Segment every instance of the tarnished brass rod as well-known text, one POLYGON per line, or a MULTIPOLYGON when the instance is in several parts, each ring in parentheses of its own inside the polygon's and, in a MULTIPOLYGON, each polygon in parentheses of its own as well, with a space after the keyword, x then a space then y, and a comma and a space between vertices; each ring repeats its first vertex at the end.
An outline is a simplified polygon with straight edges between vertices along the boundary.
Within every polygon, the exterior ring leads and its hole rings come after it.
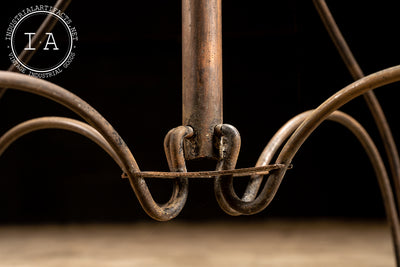
MULTIPOLYGON (((381 106, 373 91, 368 91, 363 96, 372 114, 380 134, 382 142, 383 142, 394 182, 394 186, 397 199, 397 205, 400 212, 400 161, 398 152, 391 130, 381 106)), ((361 79, 364 75, 360 67, 341 32, 334 19, 327 5, 325 0, 314 0, 314 4, 331 38, 354 80, 361 79)))
MULTIPOLYGON (((35 50, 22 50, 18 57, 22 62, 28 63, 37 50, 41 45, 46 37, 46 32, 50 32, 53 29, 57 22, 57 20, 52 14, 48 14, 45 19, 36 32, 31 41, 30 47, 35 48, 35 50)), ((54 6, 56 8, 64 12, 69 5, 72 0, 58 0, 54 6)), ((19 71, 14 64, 11 64, 7 71, 16 72, 19 71)), ((0 98, 3 96, 7 88, 0 88, 0 98)), ((28 47, 28 43, 27 45, 26 47, 28 47)))
POLYGON ((214 127, 219 124, 222 124, 223 117, 222 104, 222 43, 221 0, 182 0, 182 75, 183 79, 182 88, 183 125, 187 125, 192 127, 194 131, 194 136, 185 142, 185 153, 186 159, 205 158, 217 158, 218 156, 213 146, 214 127))

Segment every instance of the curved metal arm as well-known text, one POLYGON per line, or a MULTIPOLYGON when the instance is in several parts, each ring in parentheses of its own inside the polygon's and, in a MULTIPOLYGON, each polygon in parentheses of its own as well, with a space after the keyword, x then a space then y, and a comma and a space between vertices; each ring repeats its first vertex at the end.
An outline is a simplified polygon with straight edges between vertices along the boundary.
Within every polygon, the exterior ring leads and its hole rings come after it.
POLYGON ((178 215, 181 210, 178 208, 172 208, 161 206, 154 201, 143 177, 140 176, 140 170, 133 156, 123 140, 110 124, 94 109, 84 101, 72 93, 50 82, 21 74, 8 72, 4 71, 0 71, 0 87, 4 87, 23 91, 43 96, 65 106, 80 116, 85 120, 99 132, 109 144, 121 161, 123 167, 126 171, 132 187, 141 205, 148 215, 155 219, 160 221, 169 220, 178 215))
POLYGON ((240 212, 246 211, 246 214, 256 213, 266 208, 272 200, 276 193, 284 176, 287 167, 303 143, 316 128, 336 110, 346 103, 358 96, 366 92, 374 89, 400 80, 400 66, 396 66, 370 75, 355 82, 346 87, 335 94, 327 100, 315 110, 305 120, 297 129, 290 138, 282 150, 278 158, 276 163, 284 164, 286 168, 284 168, 272 173, 259 197, 257 197, 254 201, 241 204, 241 200, 228 195, 227 196, 233 202, 238 202, 239 204, 230 203, 232 208, 236 210, 240 207, 240 212))
MULTIPOLYGON (((299 114, 291 119, 282 126, 275 134, 268 143, 261 154, 255 166, 265 166, 269 164, 280 148, 284 143, 293 133, 304 120, 310 115, 312 111, 306 111, 300 114, 299 114)), ((242 199, 245 202, 249 202, 253 201, 256 197, 261 185, 263 179, 263 175, 255 175, 251 176, 244 193, 242 199)))
MULTIPOLYGON (((389 179, 384 164, 376 147, 366 131, 358 122, 351 117, 340 111, 335 111, 329 115, 326 119, 337 122, 348 128, 357 138, 363 146, 373 166, 377 176, 389 224, 391 229, 397 262, 399 262, 400 250, 400 231, 399 220, 395 202, 389 179)), ((219 198, 223 198, 223 203, 227 203, 230 212, 232 210, 237 213, 250 215, 262 211, 272 200, 279 187, 281 180, 277 180, 276 177, 285 173, 284 171, 278 170, 270 174, 272 175, 267 181, 260 195, 256 198, 257 193, 260 186, 262 177, 253 177, 248 186, 242 199, 239 198, 234 191, 232 177, 222 177, 219 181, 221 190, 216 192, 219 198)), ((271 140, 264 150, 259 159, 257 165, 268 164, 272 157, 286 139, 294 130, 298 128, 303 121, 308 119, 313 116, 314 111, 309 111, 298 115, 283 126, 271 140)), ((289 145, 292 136, 283 149, 289 145)), ((292 158, 297 151, 291 151, 292 158)), ((283 152, 281 152, 278 161, 281 156, 283 152)), ((225 206, 221 207, 225 210, 225 206)))
MULTIPOLYGON (((376 124, 381 137, 382 142, 383 142, 393 178, 395 191, 400 193, 400 161, 398 151, 387 120, 381 106, 373 91, 368 91, 363 96, 367 104, 376 124)), ((361 79, 364 75, 358 63, 352 53, 346 41, 336 23, 325 1, 326 0, 314 0, 314 4, 330 36, 343 60, 354 80, 361 79)), ((396 194, 397 198, 397 204, 400 213, 400 194, 396 194)))
MULTIPOLYGON (((230 190, 224 192, 224 196, 231 208, 243 214, 253 214, 261 211, 267 207, 274 197, 280 185, 285 173, 293 158, 303 143, 316 128, 336 110, 346 103, 358 96, 368 91, 400 80, 400 66, 396 66, 370 75, 355 82, 346 87, 335 94, 327 100, 310 114, 291 136, 283 148, 278 157, 276 163, 280 164, 284 164, 285 167, 272 173, 259 196, 250 202, 245 202, 240 199, 230 190)), ((229 184, 229 179, 223 179, 223 182, 229 184)), ((378 154, 371 156, 375 157, 379 155, 378 154)))
POLYGON ((23 122, 13 127, 0 137, 0 157, 8 147, 14 142, 23 136, 35 131, 47 129, 59 129, 71 131, 87 137, 98 145, 114 159, 114 160, 122 169, 124 171, 122 163, 114 151, 99 132, 88 124, 73 119, 62 117, 42 117, 23 122))
MULTIPOLYGON (((314 110, 297 129, 290 138, 283 148, 277 159, 276 163, 285 165, 285 168, 276 171, 272 173, 259 196, 253 202, 244 202, 231 192, 224 192, 224 196, 231 208, 242 213, 249 214, 253 214, 263 210, 270 204, 276 193, 286 172, 288 164, 290 164, 293 158, 301 146, 314 130, 337 109, 357 97, 369 91, 377 88, 400 80, 400 66, 389 68, 365 77, 353 83, 339 91, 314 110)), ((393 195, 383 162, 375 146, 369 146, 364 147, 370 158, 375 159, 373 162, 374 168, 377 173, 379 183, 382 193, 386 212, 393 235, 397 263, 400 263, 400 253, 399 249, 400 245, 399 222, 397 211, 395 207, 393 195)), ((228 178, 221 181, 229 183, 228 178)), ((365 131, 366 138, 369 137, 365 131)), ((370 143, 364 142, 363 145, 370 143)), ((364 133, 360 132, 360 136, 364 133)))

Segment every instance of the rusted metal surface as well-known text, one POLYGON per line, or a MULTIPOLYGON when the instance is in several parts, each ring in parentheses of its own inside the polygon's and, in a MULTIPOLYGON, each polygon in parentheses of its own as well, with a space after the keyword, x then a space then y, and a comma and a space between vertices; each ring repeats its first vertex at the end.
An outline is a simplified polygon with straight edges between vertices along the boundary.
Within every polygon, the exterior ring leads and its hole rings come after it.
MULTIPOLYGON (((383 142, 393 178, 395 191, 400 193, 400 161, 398 151, 391 131, 385 115, 379 102, 373 91, 368 91, 363 96, 372 114, 380 134, 382 142, 383 142)), ((364 73, 355 58, 352 52, 335 21, 325 1, 326 0, 314 0, 314 4, 332 40, 354 80, 360 79, 364 77, 364 73)), ((397 204, 400 212, 400 194, 397 194, 397 204)))
MULTIPOLYGON (((33 37, 30 46, 28 43, 25 48, 31 47, 36 49, 30 49, 21 51, 18 57, 22 62, 28 63, 37 50, 42 44, 47 36, 45 32, 50 32, 54 27, 58 21, 53 15, 49 14, 40 26, 33 37)), ((69 5, 72 0, 59 0, 55 3, 54 7, 63 12, 64 12, 69 5)), ((8 71, 14 72, 18 72, 18 70, 14 64, 11 64, 8 71)), ((3 96, 7 89, 8 88, 0 88, 0 98, 3 96)))
MULTIPOLYGON (((277 159, 276 163, 286 164, 290 163, 296 153, 304 142, 315 129, 319 125, 326 119, 336 110, 356 97, 361 95, 369 91, 399 80, 400 66, 396 66, 367 76, 353 83, 336 93, 322 104, 309 116, 305 120, 296 130, 284 146, 277 159)), ((375 147, 369 146, 368 148, 364 146, 370 158, 377 173, 380 186, 385 205, 386 212, 395 243, 395 248, 397 264, 400 265, 399 253, 399 248, 400 238, 398 229, 399 225, 399 219, 395 205, 388 206, 387 203, 394 202, 393 194, 391 188, 389 180, 382 174, 386 172, 384 165, 375 147), (381 168, 381 171, 377 171, 377 168, 381 168)), ((259 205, 265 208, 276 193, 285 174, 285 169, 281 169, 271 174, 268 180, 268 190, 263 190, 260 194, 265 196, 253 205, 259 205)))
MULTIPOLYGON (((217 200, 223 210, 229 214, 234 215, 239 215, 244 214, 249 215, 258 213, 267 207, 276 194, 285 172, 285 167, 271 174, 261 192, 257 197, 262 177, 252 177, 246 190, 242 198, 238 197, 233 186, 233 181, 231 176, 221 178, 218 182, 218 187, 216 188, 217 200)), ((384 205, 392 235, 395 251, 397 263, 400 261, 400 229, 398 212, 396 208, 395 199, 391 187, 389 178, 386 171, 385 166, 377 148, 364 128, 354 119, 342 112, 338 111, 334 111, 327 116, 326 119, 340 123, 351 131, 357 138, 364 148, 374 168, 382 194, 384 205)), ((271 155, 275 154, 277 150, 283 143, 296 129, 300 129, 303 122, 317 115, 312 110, 301 114, 295 117, 282 127, 265 148, 257 164, 267 164, 271 159, 271 155)), ((297 152, 296 147, 292 147, 290 143, 293 137, 289 140, 282 151, 279 155, 277 162, 289 162, 297 152), (287 161, 281 161, 281 157, 288 157, 287 161)))
MULTIPOLYGON (((294 131, 306 117, 310 115, 310 111, 304 112, 296 116, 290 120, 276 132, 274 136, 270 140, 264 149, 257 162, 255 166, 267 166, 272 161, 273 157, 277 154, 279 149, 284 143, 291 135, 294 131)), ((245 202, 249 202, 253 201, 256 197, 260 188, 264 176, 258 175, 251 176, 244 193, 241 199, 245 202)))
MULTIPOLYGON (((223 199, 219 201, 227 212, 233 215, 244 214, 251 214, 261 211, 271 202, 277 191, 288 166, 301 145, 316 128, 321 123, 342 106, 356 97, 368 91, 385 85, 400 80, 400 65, 365 77, 341 90, 330 98, 306 117, 302 124, 297 128, 278 156, 277 163, 285 167, 272 172, 259 196, 252 201, 248 202, 241 201, 231 189, 231 178, 223 177, 215 184, 219 186, 215 193, 222 192, 223 199)), ((20 74, 5 72, 0 72, 0 86, 12 88, 44 96, 68 107, 89 122, 104 138, 114 150, 121 160, 123 166, 127 171, 133 188, 140 202, 147 213, 152 217, 159 220, 165 220, 170 219, 179 213, 181 205, 171 206, 180 208, 172 210, 165 210, 154 202, 137 165, 132 155, 121 138, 105 120, 90 106, 73 94, 49 82, 20 74)), ((340 121, 354 133, 362 142, 376 170, 381 188, 386 210, 396 243, 396 252, 398 252, 399 236, 398 230, 399 224, 393 196, 384 166, 377 150, 362 127, 355 124, 340 121)), ((217 133, 228 138, 220 142, 222 154, 228 160, 218 168, 233 169, 235 165, 240 143, 238 139, 238 134, 233 127, 223 126, 215 128, 217 133)), ((174 162, 184 162, 183 155, 182 138, 191 135, 190 127, 183 127, 185 131, 179 127, 168 134, 165 141, 174 140, 169 147, 175 147, 175 152, 171 152, 167 158, 170 163, 170 167, 180 171, 185 171, 185 167, 174 162), (179 138, 172 138, 174 131, 179 138), (180 159, 174 158, 176 154, 180 155, 180 159)), ((185 194, 179 194, 180 190, 176 190, 172 197, 182 200, 185 194)), ((287 134, 297 127, 291 126, 281 133, 287 134)), ((179 204, 185 202, 180 200, 179 204)))
MULTIPOLYGON (((368 91, 400 80, 400 65, 368 76, 344 88, 327 100, 319 107, 307 116, 303 122, 291 136, 279 155, 277 160, 277 164, 284 164, 283 168, 272 172, 259 196, 250 202, 245 202, 235 199, 230 199, 234 192, 227 193, 231 186, 231 179, 220 179, 220 187, 222 194, 224 207, 229 213, 244 214, 251 214, 261 211, 271 202, 277 191, 289 164, 300 147, 317 126, 334 113, 339 107, 368 91)), ((137 165, 135 160, 123 141, 108 122, 89 105, 70 92, 49 82, 24 75, 0 71, 0 86, 12 88, 40 95, 62 104, 78 114, 93 126, 104 138, 110 145, 120 159, 128 174, 132 187, 144 209, 150 216, 158 220, 168 220, 179 213, 181 206, 173 211, 164 209, 154 202, 137 165)), ((378 152, 362 127, 355 124, 341 122, 353 132, 362 142, 376 170, 381 188, 387 214, 394 236, 396 253, 398 254, 399 235, 398 230, 399 224, 393 196, 384 166, 378 152)), ((236 162, 239 141, 231 141, 238 138, 238 134, 233 127, 225 126, 215 128, 220 136, 230 137, 220 142, 221 151, 228 160, 218 168, 233 169, 236 162)), ((183 140, 179 138, 172 138, 167 135, 166 139, 176 140, 174 144, 176 151, 169 154, 170 167, 182 171, 186 170, 184 166, 174 165, 173 161, 184 163, 182 146, 183 140), (173 159, 174 155, 180 155, 180 159, 173 159)), ((190 127, 184 127, 188 132, 183 132, 180 127, 176 135, 183 137, 191 135, 190 127)), ((288 134, 296 127, 293 126, 282 132, 288 134)), ((172 195, 181 200, 183 197, 178 194, 179 190, 172 195)))
MULTIPOLYGON (((77 114, 85 120, 102 135, 119 157, 121 161, 123 169, 127 172, 132 187, 138 199, 146 213, 154 219, 162 221, 169 220, 178 215, 182 206, 178 205, 173 205, 177 203, 168 203, 168 205, 159 205, 154 201, 144 179, 140 175, 140 170, 131 152, 117 132, 113 128, 110 123, 105 120, 97 111, 84 101, 72 93, 58 86, 47 81, 35 78, 22 74, 0 71, 0 87, 15 89, 43 96, 65 106, 77 114)), ((181 195, 177 195, 173 195, 180 199, 181 195)))
MULTIPOLYGON (((220 158, 217 164, 217 170, 225 170, 234 169, 239 155, 241 143, 241 138, 239 133, 237 129, 230 125, 224 124, 226 125, 218 125, 215 129, 216 135, 218 139, 220 158)), ((229 189, 223 188, 224 185, 233 186, 232 183, 233 175, 229 175, 227 176, 220 176, 215 179, 214 184, 214 188, 216 199, 222 210, 228 214, 233 216, 237 216, 242 214, 231 207, 230 203, 228 203, 224 197, 223 192, 229 189), (223 184, 223 181, 228 181, 228 183, 223 184)))
MULTIPOLYGON (((181 172, 171 172, 149 171, 141 171, 140 174, 143 178, 160 178, 171 179, 179 177, 194 178, 206 178, 204 179, 214 178, 220 176, 232 175, 234 177, 243 177, 253 175, 265 175, 270 173, 270 171, 282 168, 285 166, 281 164, 271 164, 265 166, 234 169, 226 170, 205 171, 181 172)), ((122 178, 129 178, 125 173, 122 176, 122 178)), ((290 169, 292 168, 292 164, 289 168, 290 169)))
MULTIPOLYGON (((330 120, 340 123, 351 131, 363 146, 374 168, 382 194, 385 209, 392 234, 396 254, 397 266, 400 266, 400 233, 399 216, 394 197, 395 192, 400 205, 400 163, 394 141, 382 110, 372 90, 400 80, 400 65, 364 77, 348 46, 340 32, 324 1, 314 1, 329 32, 351 73, 357 81, 339 91, 314 110, 302 113, 294 117, 278 131, 267 145, 253 168, 235 169, 241 145, 240 135, 236 128, 222 122, 222 68, 221 33, 221 0, 182 0, 183 105, 183 125, 169 131, 164 140, 164 148, 170 172, 142 172, 124 141, 108 122, 93 108, 74 94, 52 83, 25 75, 0 71, 0 88, 10 88, 40 95, 63 105, 83 118, 88 124, 67 118, 49 117, 35 119, 19 124, 0 137, 0 155, 10 144, 23 135, 40 129, 55 128, 73 131, 88 137, 99 145, 115 160, 127 177, 142 207, 149 216, 157 220, 166 221, 176 217, 184 207, 188 194, 188 178, 210 178, 215 177, 214 188, 218 203, 225 212, 233 216, 254 214, 264 210, 272 201, 294 157, 307 138, 324 120, 330 120), (395 187, 393 192, 383 161, 374 143, 363 127, 354 119, 344 113, 337 110, 345 104, 364 94, 381 133, 391 165, 395 187), (144 180, 149 177, 171 179, 174 185, 170 200, 162 205, 155 202, 144 180), (216 171, 187 172, 186 160, 205 158, 217 160, 216 171), (242 198, 236 194, 233 183, 233 177, 240 177, 246 175, 252 175, 242 198), (261 188, 264 175, 268 175, 265 185, 261 188), (276 162, 271 165, 271 160, 277 156, 276 162)), ((46 20, 43 27, 51 27, 53 23, 46 20)), ((60 1, 56 2, 68 5, 69 1, 60 1)))
MULTIPOLYGON (((180 126, 169 131, 166 136, 164 140, 164 148, 170 171, 177 172, 187 172, 186 165, 184 155, 184 139, 189 138, 193 135, 193 129, 187 126, 180 126)), ((161 206, 163 214, 166 220, 172 219, 178 215, 185 205, 188 193, 188 179, 184 177, 179 177, 174 179, 174 185, 172 194, 169 201, 161 206)), ((128 172, 128 176, 131 180, 129 173, 128 172)))
MULTIPOLYGON (((335 111, 345 104, 368 91, 400 80, 400 66, 396 66, 367 76, 353 83, 339 91, 314 110, 295 131, 285 145, 279 155, 276 163, 288 166, 299 149, 304 142, 315 129, 335 111)), ((272 173, 259 197, 254 201, 244 203, 246 207, 246 211, 243 206, 241 209, 244 212, 258 212, 265 208, 270 202, 279 188, 282 179, 287 168, 284 168, 272 173)), ((238 203, 237 208, 241 207, 238 203)))
POLYGON ((218 156, 213 145, 214 127, 222 122, 222 45, 221 22, 221 0, 182 0, 182 75, 183 79, 182 88, 183 125, 187 125, 193 128, 194 132, 193 138, 187 140, 185 144, 185 153, 186 159, 207 158, 213 158, 217 160, 218 156))
MULTIPOLYGON (((42 117, 23 122, 15 126, 9 130, 0 137, 0 157, 9 146, 23 136, 35 131, 50 129, 60 129, 74 132, 90 139, 98 145, 111 156, 113 160, 117 163, 124 172, 121 178, 128 178, 127 174, 125 173, 123 165, 120 159, 115 152, 99 132, 91 126, 78 120, 62 117, 42 117)), ((142 178, 163 178, 167 179, 184 178, 214 178, 223 175, 231 175, 234 177, 243 177, 251 175, 266 175, 272 170, 279 169, 285 167, 281 164, 264 165, 266 166, 244 168, 227 170, 213 171, 202 171, 186 172, 172 171, 168 172, 154 171, 142 171, 139 173, 142 178)), ((166 153, 171 154, 170 147, 168 143, 166 153)), ((184 164, 181 160, 181 171, 185 170, 184 164)), ((166 144, 171 141, 170 135, 166 139, 166 144)), ((182 149, 178 142, 178 150, 182 149)), ((168 160, 172 164, 170 155, 168 160)), ((179 168, 173 168, 173 170, 179 170, 179 168)))

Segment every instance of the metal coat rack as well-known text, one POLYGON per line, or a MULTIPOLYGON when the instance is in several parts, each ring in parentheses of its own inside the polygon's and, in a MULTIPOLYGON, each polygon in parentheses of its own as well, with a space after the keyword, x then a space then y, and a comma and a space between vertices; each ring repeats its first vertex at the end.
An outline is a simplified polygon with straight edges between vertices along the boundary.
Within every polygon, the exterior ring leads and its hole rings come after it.
MULTIPOLYGON (((216 198, 221 208, 230 215, 251 215, 263 211, 273 199, 287 170, 291 167, 291 161, 310 134, 325 120, 332 120, 345 126, 358 138, 365 150, 375 171, 381 191, 388 222, 391 230, 397 266, 400 266, 400 226, 399 221, 400 193, 400 162, 397 149, 387 121, 380 105, 372 90, 400 80, 400 66, 385 69, 365 77, 340 31, 324 0, 313 0, 325 26, 342 58, 355 81, 329 98, 314 110, 304 112, 294 117, 278 130, 267 145, 258 160, 255 167, 235 169, 241 142, 239 133, 233 125, 223 124, 222 105, 222 61, 221 0, 182 0, 182 42, 183 76, 182 98, 183 118, 182 125, 170 130, 163 141, 170 172, 148 171, 141 171, 131 152, 121 137, 105 119, 91 106, 74 94, 50 82, 17 73, 14 64, 6 71, 0 71, 0 98, 9 89, 24 91, 45 97, 63 105, 78 114, 87 123, 63 117, 43 117, 23 122, 12 128, 0 137, 0 155, 15 141, 22 136, 40 129, 56 128, 76 132, 92 140, 105 150, 123 170, 122 178, 128 178, 133 190, 146 213, 155 220, 166 221, 175 218, 184 207, 188 193, 188 180, 194 178, 213 178, 216 198), (355 119, 337 109, 360 95, 364 97, 373 116, 385 147, 390 167, 394 188, 392 188, 384 163, 374 143, 364 128, 355 119), (170 179, 174 185, 170 200, 162 205, 155 202, 146 184, 146 178, 159 178, 170 179), (185 161, 202 158, 217 160, 216 170, 187 172, 185 161), (238 196, 233 187, 233 177, 251 176, 243 196, 238 196), (263 179, 267 180, 261 189, 263 179), (271 162, 276 156, 276 162, 271 162)), ((44 33, 51 30, 57 22, 50 14, 40 27, 30 46, 38 48, 45 37, 44 33)), ((64 12, 71 0, 58 0, 55 7, 64 12)), ((28 62, 35 52, 24 50, 19 57, 28 62)))

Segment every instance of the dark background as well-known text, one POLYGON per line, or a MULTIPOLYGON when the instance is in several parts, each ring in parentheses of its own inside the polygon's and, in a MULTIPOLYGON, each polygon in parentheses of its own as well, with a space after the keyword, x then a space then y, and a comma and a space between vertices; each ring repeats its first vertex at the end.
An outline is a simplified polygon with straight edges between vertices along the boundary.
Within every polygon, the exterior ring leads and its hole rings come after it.
MULTIPOLYGON (((75 93, 93 106, 115 127, 132 151, 142 170, 168 170, 162 144, 168 130, 181 124, 181 1, 170 1, 114 1, 100 4, 93 1, 73 1, 67 11, 78 31, 79 41, 75 50, 77 56, 67 70, 49 80, 75 93)), ((237 167, 253 166, 264 147, 279 127, 296 114, 316 107, 336 91, 353 82, 329 38, 311 1, 223 1, 224 122, 234 125, 242 135, 242 148, 237 167)), ((108 155, 90 141, 78 135, 58 130, 48 130, 33 133, 20 139, 9 148, 0 159, 0 223, 124 221, 150 220, 140 206, 127 180, 120 180, 121 171, 108 155)), ((284 217, 383 218, 384 214, 378 186, 367 157, 354 137, 342 127, 326 121, 308 140, 293 160, 294 168, 288 172, 275 199, 267 209, 258 215, 242 218, 248 220, 284 217)), ((327 1, 363 70, 367 74, 398 64, 400 60, 398 30, 400 22, 395 1, 340 1, 327 1)), ((44 98, 10 89, 0 101, 0 133, 27 119, 51 115, 77 117, 63 107, 44 98)), ((189 199, 178 220, 232 219, 219 209, 213 193, 213 183, 209 180, 191 180, 189 199)), ((397 84, 376 91, 393 129, 395 139, 400 140, 396 91, 397 84)), ((381 151, 382 145, 364 101, 360 98, 353 101, 342 109, 358 119, 372 135, 381 151)), ((0 34, 4 34, 11 19, 22 9, 35 4, 53 4, 53 1, 8 1, 1 9, 0 34)), ((170 182, 152 180, 150 187, 155 199, 161 202, 167 200, 171 190, 170 182)), ((0 52, 1 69, 6 70, 10 64, 6 42, 1 37, 0 52)), ((191 164, 192 170, 213 168, 213 163, 191 164)))

